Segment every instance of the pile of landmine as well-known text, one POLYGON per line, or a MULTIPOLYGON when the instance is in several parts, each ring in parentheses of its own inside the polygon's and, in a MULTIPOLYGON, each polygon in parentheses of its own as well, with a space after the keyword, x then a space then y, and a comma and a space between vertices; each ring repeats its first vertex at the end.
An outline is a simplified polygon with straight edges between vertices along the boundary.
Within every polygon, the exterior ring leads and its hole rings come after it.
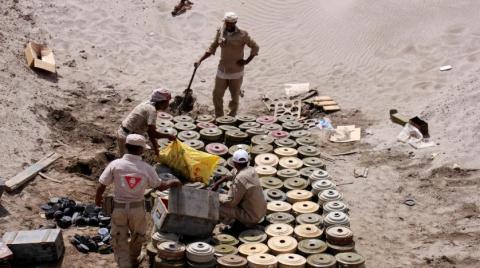
POLYGON ((110 244, 111 238, 109 234, 109 231, 111 227, 111 217, 106 216, 101 209, 93 204, 83 204, 65 197, 55 197, 50 199, 48 203, 40 205, 47 220, 53 220, 58 227, 64 229, 71 227, 69 226, 84 227, 99 227, 98 235, 92 237, 85 235, 80 235, 76 234, 71 240, 71 242, 79 251, 84 253, 93 252, 98 252, 104 254, 111 253, 112 249, 110 244))
MULTIPOLYGON (((152 267, 323 267, 364 267, 364 258, 355 252, 353 234, 350 228, 347 204, 342 201, 343 197, 330 177, 322 160, 315 140, 308 129, 316 125, 316 120, 310 119, 302 123, 295 117, 287 115, 276 118, 269 116, 239 116, 235 117, 225 116, 214 119, 211 115, 199 115, 195 120, 188 116, 173 116, 161 112, 158 126, 161 132, 176 135, 180 140, 194 148, 221 156, 223 160, 216 171, 216 176, 226 175, 232 168, 231 155, 238 149, 245 149, 251 153, 252 161, 260 177, 267 202, 268 215, 256 228, 246 231, 235 237, 225 234, 217 234, 212 241, 200 242, 185 245, 173 234, 155 232, 152 236, 152 242, 147 247, 152 267)), ((165 146, 169 141, 161 140, 161 145, 165 146)))

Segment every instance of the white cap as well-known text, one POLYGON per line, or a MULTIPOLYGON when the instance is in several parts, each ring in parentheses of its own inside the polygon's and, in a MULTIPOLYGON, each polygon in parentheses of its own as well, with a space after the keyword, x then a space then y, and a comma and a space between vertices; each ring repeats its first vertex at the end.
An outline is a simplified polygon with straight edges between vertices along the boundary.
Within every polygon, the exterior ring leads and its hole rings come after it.
POLYGON ((152 148, 148 145, 147 145, 145 137, 141 135, 137 134, 129 134, 126 138, 126 144, 142 147, 148 149, 152 148))
POLYGON ((226 12, 224 15, 224 19, 222 19, 226 22, 235 23, 237 22, 238 18, 237 14, 233 12, 226 12))
POLYGON ((249 156, 248 152, 242 149, 238 149, 240 150, 235 151, 233 155, 233 161, 237 163, 247 163, 249 160, 249 156))
POLYGON ((171 92, 167 89, 164 88, 154 89, 151 95, 150 101, 153 102, 170 101, 171 97, 171 92))

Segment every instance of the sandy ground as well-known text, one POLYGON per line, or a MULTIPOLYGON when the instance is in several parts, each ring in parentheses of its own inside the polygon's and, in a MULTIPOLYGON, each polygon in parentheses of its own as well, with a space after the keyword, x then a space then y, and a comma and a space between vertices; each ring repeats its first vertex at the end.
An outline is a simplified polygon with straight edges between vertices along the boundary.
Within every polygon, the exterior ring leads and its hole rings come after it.
MULTIPOLYGON (((48 170, 48 174, 63 181, 61 185, 38 178, 14 194, 3 195, 0 207, 0 231, 33 228, 45 223, 39 216, 38 205, 52 196, 67 195, 82 201, 93 200, 96 176, 115 155, 114 133, 121 119, 154 88, 164 85, 179 93, 185 88, 192 71, 192 64, 204 51, 213 37, 224 11, 235 10, 240 16, 239 27, 247 29, 260 45, 260 55, 248 66, 244 84, 246 95, 242 103, 241 113, 261 112, 262 104, 258 101, 261 95, 277 96, 283 92, 283 82, 309 82, 323 94, 332 96, 344 110, 332 116, 333 125, 356 124, 363 128, 362 142, 343 145, 325 143, 320 146, 329 154, 356 149, 358 154, 338 157, 326 166, 337 183, 354 182, 341 188, 351 209, 352 227, 357 238, 357 250, 366 257, 368 267, 476 267, 480 261, 479 172, 452 170, 454 162, 465 168, 480 168, 480 111, 480 82, 476 76, 480 68, 480 27, 478 23, 479 2, 475 1, 391 1, 327 1, 309 0, 231 1, 199 1, 186 14, 173 18, 169 15, 176 1, 5 0, 0 2, 0 119, 1 178, 9 178, 50 151, 55 150, 65 156, 48 170), (392 107, 409 116, 420 115, 429 122, 432 138, 438 143, 436 147, 420 150, 396 142, 395 138, 401 128, 388 120, 388 111, 392 107), (58 78, 30 70, 25 64, 23 49, 28 40, 44 41, 54 50, 58 66, 58 78), (353 179, 353 167, 369 167, 370 173, 367 179, 353 179), (415 198, 416 206, 408 207, 402 203, 406 197, 415 198), (438 68, 447 64, 454 66, 450 72, 440 72, 438 68)), ((210 95, 218 58, 214 57, 202 64, 193 85, 201 103, 211 105, 210 95)), ((112 256, 81 255, 68 245, 62 267, 114 267, 112 256)), ((67 230, 67 238, 75 230, 67 230)))

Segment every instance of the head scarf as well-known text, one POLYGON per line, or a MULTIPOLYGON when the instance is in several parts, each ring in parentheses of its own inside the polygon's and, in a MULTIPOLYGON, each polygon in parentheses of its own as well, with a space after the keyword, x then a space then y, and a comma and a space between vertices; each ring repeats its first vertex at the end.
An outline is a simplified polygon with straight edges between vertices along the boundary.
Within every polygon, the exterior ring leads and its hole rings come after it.
POLYGON ((230 23, 236 23, 238 20, 238 16, 236 13, 232 12, 226 12, 224 15, 223 22, 224 22, 220 28, 220 35, 218 41, 219 45, 222 46, 226 41, 227 32, 226 31, 225 23, 229 22, 230 23))
POLYGON ((162 88, 153 90, 150 100, 153 103, 164 101, 170 101, 171 97, 171 94, 169 90, 162 88))

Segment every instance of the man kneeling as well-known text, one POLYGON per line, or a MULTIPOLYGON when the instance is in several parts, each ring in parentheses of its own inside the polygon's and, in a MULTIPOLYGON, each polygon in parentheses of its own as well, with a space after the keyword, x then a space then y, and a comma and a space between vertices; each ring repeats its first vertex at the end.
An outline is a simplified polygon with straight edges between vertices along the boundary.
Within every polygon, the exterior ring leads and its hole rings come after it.
POLYGON ((266 215, 266 203, 257 173, 253 167, 249 166, 249 154, 244 150, 237 150, 233 155, 233 161, 235 168, 233 176, 219 180, 212 188, 214 190, 222 183, 229 179, 233 179, 232 184, 228 194, 220 194, 220 216, 223 222, 231 224, 232 227, 230 232, 235 233, 254 226, 258 224, 261 219, 266 215))

